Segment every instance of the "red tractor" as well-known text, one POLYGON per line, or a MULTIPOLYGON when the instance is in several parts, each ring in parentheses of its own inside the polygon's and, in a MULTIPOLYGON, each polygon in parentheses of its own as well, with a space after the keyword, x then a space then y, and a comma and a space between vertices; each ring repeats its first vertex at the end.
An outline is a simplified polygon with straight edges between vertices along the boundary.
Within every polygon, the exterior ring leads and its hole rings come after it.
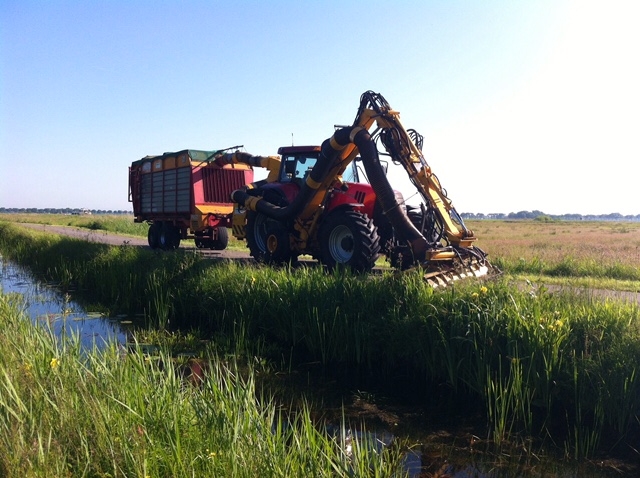
MULTIPOLYGON (((309 254, 331 268, 341 264, 359 272, 369 271, 393 234, 391 225, 385 217, 371 185, 365 182, 359 182, 358 162, 352 163, 348 178, 336 177, 326 194, 316 198, 309 194, 311 206, 295 213, 296 204, 300 204, 301 191, 305 189, 304 185, 313 181, 309 175, 317 163, 321 153, 320 146, 280 147, 278 151, 281 161, 278 178, 253 189, 245 189, 249 202, 264 200, 270 209, 267 214, 258 210, 243 211, 234 222, 242 224, 246 215, 246 227, 234 227, 234 236, 246 239, 251 255, 258 261, 270 263, 283 263, 295 260, 302 254, 309 254)), ((401 194, 397 193, 401 202, 401 194)))

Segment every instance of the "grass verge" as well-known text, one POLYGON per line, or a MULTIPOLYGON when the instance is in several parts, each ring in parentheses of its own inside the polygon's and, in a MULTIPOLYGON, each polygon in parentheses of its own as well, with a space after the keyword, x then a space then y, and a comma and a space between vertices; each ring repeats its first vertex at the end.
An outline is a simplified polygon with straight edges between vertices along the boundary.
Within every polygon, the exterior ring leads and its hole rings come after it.
POLYGON ((388 274, 373 278, 337 273, 327 275, 320 268, 280 269, 247 266, 234 263, 213 263, 185 253, 163 254, 136 248, 103 246, 17 230, 8 225, 0 225, 0 251, 46 277, 117 310, 145 311, 148 326, 189 328, 244 350, 253 343, 265 344, 270 359, 293 365, 315 361, 353 381, 365 379, 407 394, 424 405, 452 414, 485 412, 491 436, 497 442, 525 433, 559 446, 571 457, 582 458, 621 445, 637 429, 640 406, 640 382, 637 375, 640 362, 639 310, 636 304, 601 299, 570 291, 552 294, 542 289, 524 289, 506 279, 486 284, 472 282, 436 292, 424 285, 420 273, 388 274))

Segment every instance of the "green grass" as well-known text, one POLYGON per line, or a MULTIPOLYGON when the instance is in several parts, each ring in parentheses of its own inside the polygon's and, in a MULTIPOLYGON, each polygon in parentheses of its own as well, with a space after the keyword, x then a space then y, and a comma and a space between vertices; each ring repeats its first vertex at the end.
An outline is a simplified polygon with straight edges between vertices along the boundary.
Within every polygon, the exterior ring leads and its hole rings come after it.
POLYGON ((101 230, 114 233, 142 237, 146 237, 147 233, 148 227, 145 223, 134 223, 133 215, 74 215, 52 214, 0 214, 0 220, 9 222, 24 223, 32 223, 49 225, 70 226, 84 228, 91 230, 101 230))
POLYGON ((308 476, 366 476, 375 477, 402 476, 399 448, 380 448, 373 439, 352 437, 348 453, 347 433, 333 435, 312 420, 309 409, 283 410, 256 389, 253 371, 241 373, 237 367, 212 357, 200 363, 205 368, 201 375, 192 375, 189 368, 161 350, 153 357, 134 350, 124 354, 114 343, 104 349, 81 350, 78 338, 56 339, 51 332, 22 316, 19 301, 0 292, 0 402, 0 477, 40 476, 183 477, 198 476, 273 477, 308 476))
MULTIPOLYGON (((32 223, 50 225, 67 226, 83 228, 96 231, 97 230, 118 234, 144 238, 147 237, 149 227, 147 223, 135 223, 133 216, 113 215, 77 216, 73 215, 49 214, 0 214, 0 221, 18 223, 32 223)), ((247 251, 246 242, 237 239, 230 234, 227 249, 239 251, 247 251)), ((194 245, 193 241, 184 241, 185 245, 194 245)))
POLYGON ((115 311, 144 312, 149 326, 170 329, 180 326, 244 351, 262 343, 270 361, 287 365, 316 362, 351 379, 365 378, 391 390, 407 392, 414 400, 445 413, 486 413, 491 438, 498 443, 523 434, 560 447, 573 457, 592 456, 602 448, 601 436, 608 436, 607 443, 623 443, 630 430, 637 431, 640 390, 637 367, 640 362, 639 305, 595 298, 578 290, 555 293, 510 282, 508 277, 489 283, 465 282, 439 292, 426 287, 419 272, 359 277, 340 273, 326 274, 319 268, 279 269, 241 265, 237 263, 211 263, 189 253, 165 254, 135 248, 102 246, 20 230, 9 225, 0 225, 0 250, 8 257, 27 265, 43 277, 79 291, 115 311))
POLYGON ((599 280, 624 281, 628 283, 635 283, 640 289, 640 269, 634 265, 626 264, 621 260, 613 262, 602 263, 592 258, 577 259, 570 256, 565 256, 559 262, 545 261, 538 258, 527 260, 520 258, 516 260, 510 260, 499 258, 492 261, 499 269, 512 274, 520 274, 535 275, 556 278, 589 278, 593 280, 599 280))

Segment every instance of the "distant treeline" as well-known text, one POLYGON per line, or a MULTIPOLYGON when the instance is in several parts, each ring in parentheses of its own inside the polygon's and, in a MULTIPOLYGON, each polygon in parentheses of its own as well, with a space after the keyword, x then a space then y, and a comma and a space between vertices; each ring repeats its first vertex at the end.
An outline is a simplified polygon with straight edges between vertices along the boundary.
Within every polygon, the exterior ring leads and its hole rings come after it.
POLYGON ((27 213, 50 214, 61 214, 76 215, 87 214, 85 215, 94 214, 106 214, 113 215, 122 214, 124 215, 129 214, 133 214, 132 211, 120 210, 101 210, 81 208, 8 208, 0 207, 0 213, 27 213))
POLYGON ((596 215, 570 214, 555 215, 547 214, 539 210, 527 211, 512 212, 507 214, 501 213, 492 213, 488 214, 480 213, 461 213, 462 219, 532 219, 546 222, 555 220, 574 221, 640 221, 640 214, 636 215, 623 215, 619 213, 615 213, 596 215))
MULTIPOLYGON (((472 213, 466 212, 461 214, 463 219, 496 219, 500 220, 515 219, 533 219, 541 221, 551 221, 555 220, 574 221, 640 221, 640 214, 636 215, 623 215, 619 213, 614 213, 597 215, 569 214, 555 215, 547 214, 538 210, 526 211, 512 212, 507 214, 503 213, 472 213)), ((131 215, 133 211, 121 210, 101 210, 78 208, 8 208, 0 207, 0 214, 5 213, 28 213, 51 214, 63 214, 76 215, 87 214, 131 215)))

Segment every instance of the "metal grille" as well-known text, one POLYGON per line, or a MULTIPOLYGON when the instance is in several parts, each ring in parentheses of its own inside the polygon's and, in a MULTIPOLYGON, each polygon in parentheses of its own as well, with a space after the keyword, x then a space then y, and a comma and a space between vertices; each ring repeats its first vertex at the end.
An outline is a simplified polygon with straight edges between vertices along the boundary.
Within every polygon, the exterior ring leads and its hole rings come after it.
POLYGON ((240 188, 245 185, 245 170, 223 169, 205 168, 202 170, 203 180, 204 198, 205 202, 214 203, 231 203, 230 194, 235 190, 240 188))

